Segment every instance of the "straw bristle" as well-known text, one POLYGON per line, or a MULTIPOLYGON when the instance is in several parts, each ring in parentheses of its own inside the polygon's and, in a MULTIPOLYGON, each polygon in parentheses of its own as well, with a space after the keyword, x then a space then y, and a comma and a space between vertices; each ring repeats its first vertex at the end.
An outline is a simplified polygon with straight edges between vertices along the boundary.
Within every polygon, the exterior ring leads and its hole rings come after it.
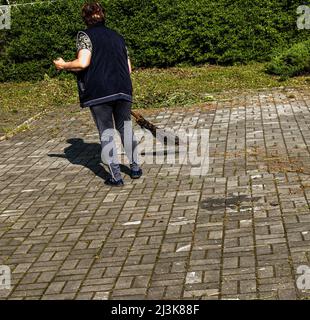
POLYGON ((174 134, 163 129, 161 129, 156 126, 144 118, 141 114, 134 112, 132 112, 132 114, 135 118, 138 125, 142 128, 149 130, 155 138, 166 145, 168 144, 172 144, 179 145, 180 143, 179 137, 174 134))

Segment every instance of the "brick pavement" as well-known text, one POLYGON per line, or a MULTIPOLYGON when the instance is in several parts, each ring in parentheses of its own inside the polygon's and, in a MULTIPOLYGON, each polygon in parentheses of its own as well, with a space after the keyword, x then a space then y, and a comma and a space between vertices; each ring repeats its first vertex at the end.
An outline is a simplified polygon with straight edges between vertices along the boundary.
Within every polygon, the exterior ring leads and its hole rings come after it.
POLYGON ((204 128, 210 130, 210 170, 206 177, 191 177, 186 169, 169 165, 144 165, 145 176, 140 180, 134 182, 126 175, 124 189, 111 189, 103 184, 97 133, 89 113, 76 109, 63 115, 50 114, 35 123, 30 131, 19 134, 9 140, 0 142, 0 265, 8 265, 12 271, 12 290, 0 290, 0 299, 236 299, 308 299, 310 292, 298 290, 296 283, 298 265, 310 265, 310 213, 309 208, 310 186, 310 160, 309 156, 310 138, 310 91, 305 89, 274 89, 231 94, 230 98, 213 102, 201 108, 151 111, 148 116, 151 120, 163 126, 174 128, 204 128))

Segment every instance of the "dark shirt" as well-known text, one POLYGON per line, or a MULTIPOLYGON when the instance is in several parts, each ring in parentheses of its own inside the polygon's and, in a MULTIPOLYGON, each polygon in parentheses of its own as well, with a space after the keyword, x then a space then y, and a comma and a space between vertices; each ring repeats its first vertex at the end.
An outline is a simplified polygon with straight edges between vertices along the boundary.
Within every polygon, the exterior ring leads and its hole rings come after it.
POLYGON ((132 101, 132 85, 128 63, 128 54, 125 42, 122 36, 102 24, 98 24, 86 30, 78 32, 77 39, 77 50, 86 49, 90 50, 92 54, 91 62, 88 68, 78 73, 78 85, 81 107, 88 107, 118 100, 123 100, 132 101))

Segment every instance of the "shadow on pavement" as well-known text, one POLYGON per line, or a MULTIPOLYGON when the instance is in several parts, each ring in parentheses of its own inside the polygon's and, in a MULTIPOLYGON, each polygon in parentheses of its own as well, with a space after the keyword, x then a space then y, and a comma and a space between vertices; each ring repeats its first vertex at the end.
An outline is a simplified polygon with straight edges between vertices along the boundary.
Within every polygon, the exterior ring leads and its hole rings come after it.
MULTIPOLYGON (((90 170, 97 176, 105 180, 110 177, 110 173, 104 169, 104 167, 100 164, 102 163, 101 156, 101 145, 97 143, 86 143, 83 139, 79 138, 73 138, 66 141, 71 145, 64 149, 64 154, 48 154, 49 157, 56 158, 63 158, 68 160, 71 164, 84 166, 86 168, 90 170)), ((120 165, 122 172, 129 175, 131 171, 126 166, 120 165)))

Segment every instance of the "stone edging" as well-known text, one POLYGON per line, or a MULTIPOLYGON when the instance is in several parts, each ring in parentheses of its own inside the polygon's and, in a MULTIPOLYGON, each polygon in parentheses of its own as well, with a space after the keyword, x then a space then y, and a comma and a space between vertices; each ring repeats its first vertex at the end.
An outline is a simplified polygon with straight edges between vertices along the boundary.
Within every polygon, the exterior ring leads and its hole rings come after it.
POLYGON ((28 125, 32 123, 39 118, 44 114, 47 112, 45 111, 43 111, 37 114, 25 121, 21 124, 15 128, 9 133, 6 134, 2 136, 0 136, 0 142, 8 139, 14 136, 17 131, 23 126, 28 125))

